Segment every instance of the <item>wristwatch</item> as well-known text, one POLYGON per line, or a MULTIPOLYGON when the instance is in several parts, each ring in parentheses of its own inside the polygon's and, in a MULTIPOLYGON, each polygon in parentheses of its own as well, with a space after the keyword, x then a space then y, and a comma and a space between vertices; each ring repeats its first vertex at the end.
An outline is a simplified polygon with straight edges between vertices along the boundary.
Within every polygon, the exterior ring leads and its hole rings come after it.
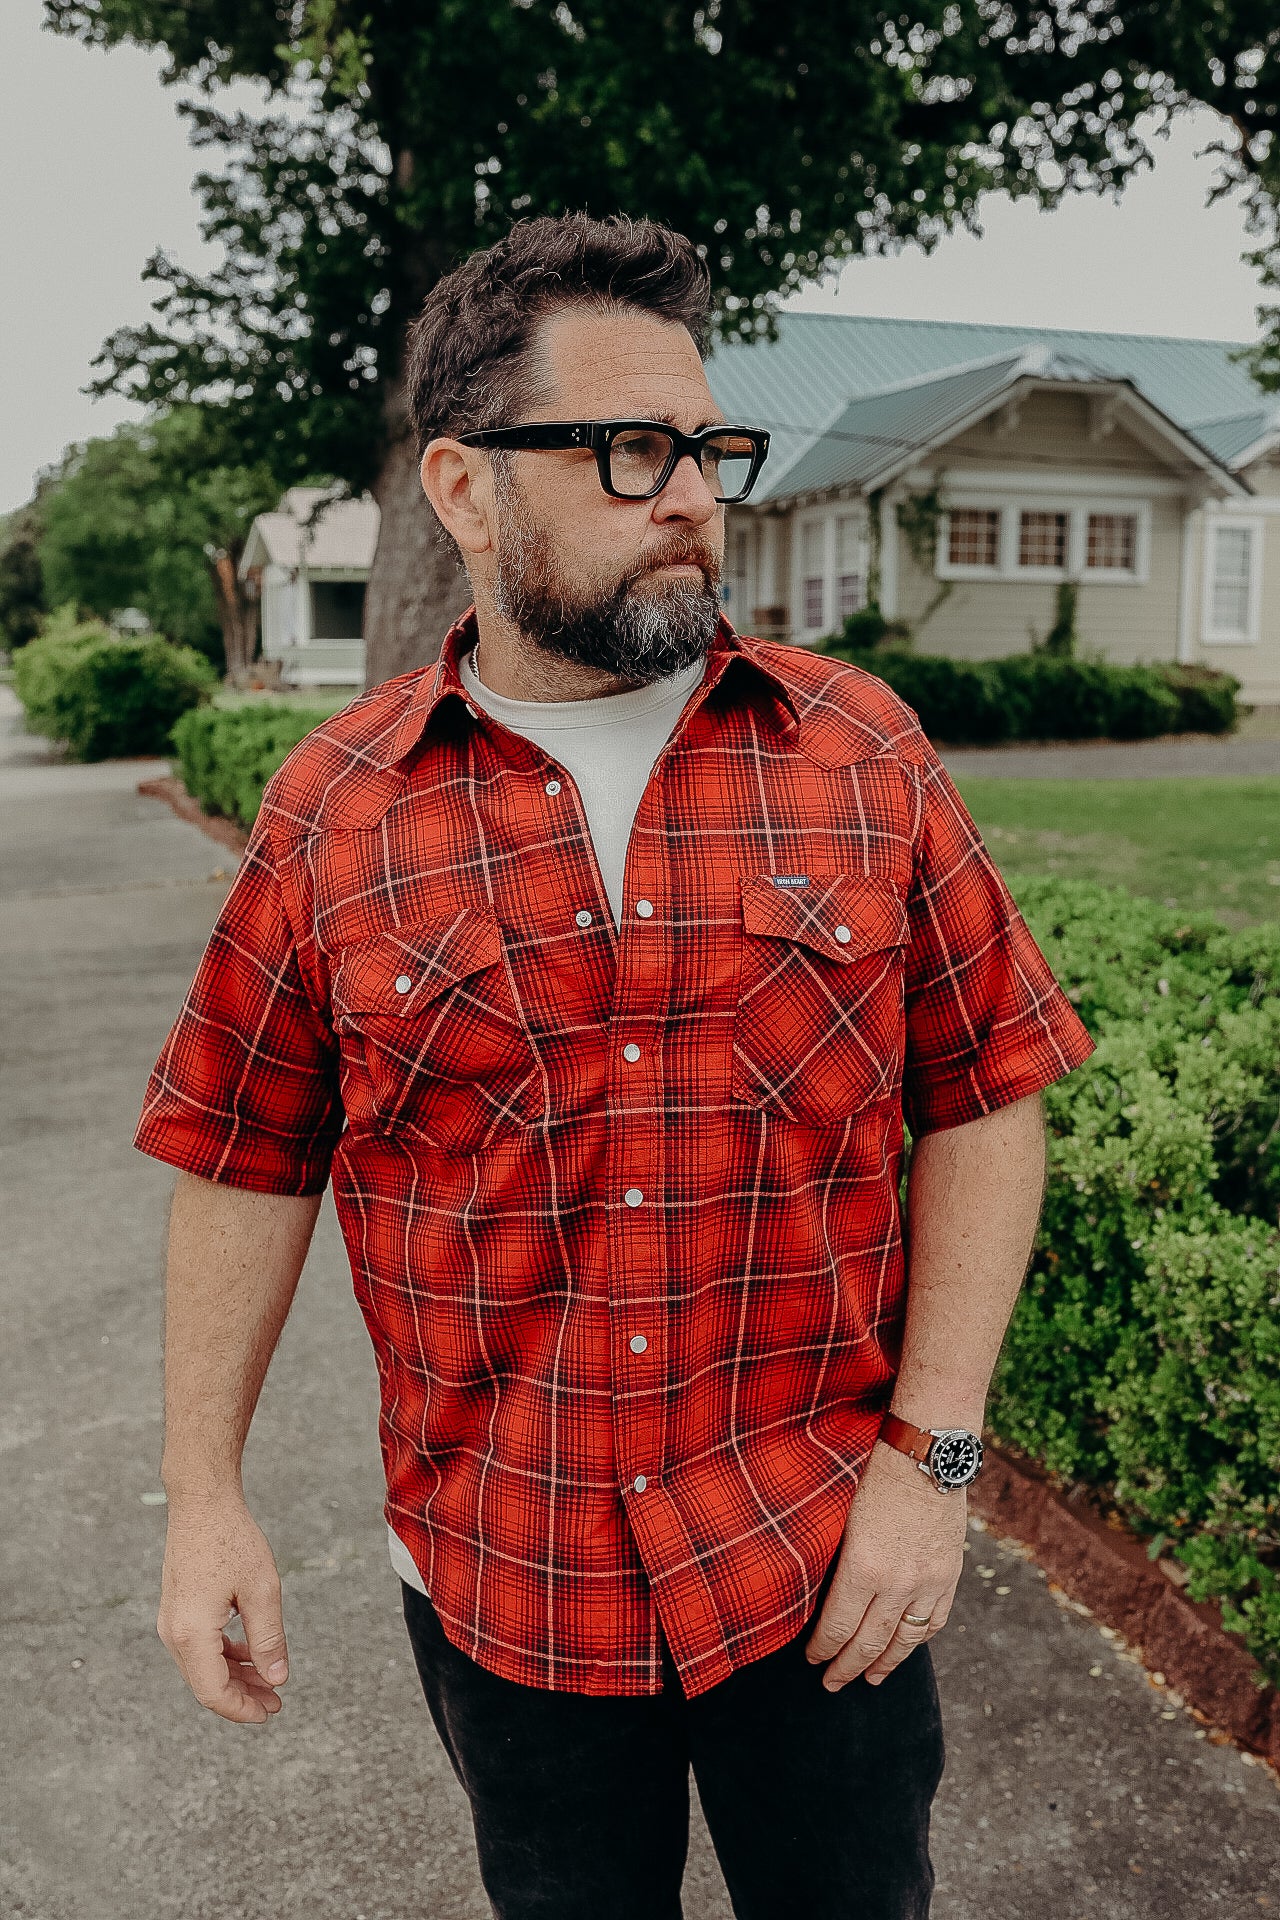
POLYGON ((975 1480, 982 1466, 983 1449, 980 1437, 964 1429, 923 1429, 891 1413, 885 1413, 878 1437, 915 1461, 920 1470, 931 1478, 936 1488, 943 1493, 966 1487, 975 1480))

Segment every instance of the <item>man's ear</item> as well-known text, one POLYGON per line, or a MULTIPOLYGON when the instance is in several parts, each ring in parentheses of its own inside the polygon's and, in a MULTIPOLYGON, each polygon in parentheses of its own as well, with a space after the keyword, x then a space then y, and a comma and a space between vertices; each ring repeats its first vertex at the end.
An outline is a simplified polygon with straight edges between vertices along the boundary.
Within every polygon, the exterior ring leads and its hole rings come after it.
POLYGON ((488 462, 478 450, 463 447, 458 441, 441 436, 429 442, 420 464, 420 477, 423 490, 446 531, 465 555, 485 553, 493 548, 493 494, 488 462))

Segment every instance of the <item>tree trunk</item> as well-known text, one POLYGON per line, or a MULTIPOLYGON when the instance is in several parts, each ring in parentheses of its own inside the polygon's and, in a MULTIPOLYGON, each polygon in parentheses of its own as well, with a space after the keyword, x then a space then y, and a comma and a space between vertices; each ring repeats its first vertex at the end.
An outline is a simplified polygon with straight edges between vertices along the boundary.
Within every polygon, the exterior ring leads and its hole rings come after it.
POLYGON ((363 621, 366 688, 437 660, 445 632, 471 599, 469 583, 422 490, 413 440, 404 422, 403 403, 398 397, 388 408, 389 436, 386 454, 373 491, 381 512, 379 539, 366 592, 363 621))
POLYGON ((223 641, 227 678, 234 685, 244 685, 255 656, 257 641, 257 605, 247 598, 238 579, 235 554, 223 548, 214 558, 210 569, 223 641))

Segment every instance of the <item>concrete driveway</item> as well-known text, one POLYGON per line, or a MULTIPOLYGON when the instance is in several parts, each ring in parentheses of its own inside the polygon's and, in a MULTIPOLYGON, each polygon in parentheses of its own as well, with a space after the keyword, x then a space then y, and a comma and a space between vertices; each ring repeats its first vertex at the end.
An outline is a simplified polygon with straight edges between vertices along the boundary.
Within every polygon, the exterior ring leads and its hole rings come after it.
MULTIPOLYGON (((159 1497, 162 1243, 173 1175, 129 1144, 146 1076, 196 964, 227 884, 232 856, 135 788, 160 762, 71 767, 19 732, 11 694, 0 691, 0 1219, 0 1450, 0 1595, 6 1735, 0 1767, 0 1915, 28 1920, 481 1920, 488 1911, 474 1862, 469 1813, 422 1705, 384 1544, 374 1365, 327 1200, 298 1299, 268 1380, 248 1451, 245 1483, 281 1567, 293 1668, 282 1714, 263 1728, 237 1729, 206 1714, 186 1695, 154 1631, 165 1516, 159 1497)), ((950 1756, 935 1818, 936 1920, 1192 1920, 1280 1911, 1280 1797, 1270 1774, 1213 1741, 1083 1616, 1055 1601, 1034 1567, 975 1528, 957 1614, 936 1645, 950 1756)), ((687 1920, 729 1920, 727 1896, 696 1805, 684 1904, 687 1920)))

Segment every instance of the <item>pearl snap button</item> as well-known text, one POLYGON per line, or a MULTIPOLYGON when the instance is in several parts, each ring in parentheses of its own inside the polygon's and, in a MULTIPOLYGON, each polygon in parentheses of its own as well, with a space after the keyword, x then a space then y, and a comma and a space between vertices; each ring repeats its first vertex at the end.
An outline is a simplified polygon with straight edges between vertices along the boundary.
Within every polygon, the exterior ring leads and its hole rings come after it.
POLYGON ((546 793, 553 796, 559 793, 561 789, 561 784, 558 780, 552 779, 546 783, 545 790, 546 793))
POLYGON ((654 911, 653 903, 644 897, 636 901, 635 911, 638 916, 645 919, 651 917, 654 911))
POLYGON ((635 1353, 643 1353, 647 1348, 648 1343, 647 1337, 642 1334, 638 1334, 631 1337, 629 1344, 631 1350, 635 1353))
POLYGON ((634 1186, 626 1190, 624 1194, 625 1203, 629 1206, 634 1208, 642 1203, 643 1197, 642 1191, 634 1186))
POLYGON ((839 943, 843 944, 848 943, 851 938, 851 933, 849 928, 844 925, 838 925, 834 930, 834 936, 839 943))
POLYGON ((592 918, 590 911, 584 909, 578 911, 575 917, 578 927, 586 927, 591 924, 592 918))
POLYGON ((623 1049, 623 1057, 630 1062, 634 1062, 640 1058, 640 1047, 634 1043, 628 1043, 623 1049))
POLYGON ((643 1475, 637 1475, 634 1480, 633 1484, 635 1491, 644 1491, 647 1486, 647 1478, 643 1475))
POLYGON ((410 976, 406 974, 399 975, 395 982, 395 989, 398 994, 405 994, 410 991, 413 983, 410 976))

